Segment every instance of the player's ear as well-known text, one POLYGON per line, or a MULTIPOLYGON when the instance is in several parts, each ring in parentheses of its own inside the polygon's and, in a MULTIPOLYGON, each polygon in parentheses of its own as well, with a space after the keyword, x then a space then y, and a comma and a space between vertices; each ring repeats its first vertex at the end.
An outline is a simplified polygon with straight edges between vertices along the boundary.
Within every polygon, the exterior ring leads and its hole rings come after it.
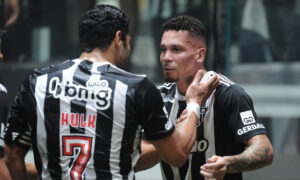
POLYGON ((118 30, 115 34, 115 37, 113 41, 114 41, 115 45, 120 46, 121 46, 122 40, 122 31, 118 30))
POLYGON ((202 47, 199 47, 197 50, 197 62, 202 63, 203 63, 205 58, 206 52, 206 48, 202 47))

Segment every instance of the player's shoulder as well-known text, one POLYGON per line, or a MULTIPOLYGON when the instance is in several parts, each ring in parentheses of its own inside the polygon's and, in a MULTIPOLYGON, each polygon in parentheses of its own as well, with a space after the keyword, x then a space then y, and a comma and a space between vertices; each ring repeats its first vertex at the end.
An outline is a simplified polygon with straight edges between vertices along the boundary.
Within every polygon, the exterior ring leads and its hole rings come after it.
POLYGON ((129 86, 134 86, 132 87, 139 86, 145 84, 152 84, 152 83, 145 74, 137 74, 126 71, 112 64, 108 63, 107 65, 101 67, 101 72, 105 75, 107 72, 107 75, 111 76, 112 78, 122 82, 128 85, 129 86))
POLYGON ((224 101, 228 102, 238 100, 242 98, 249 97, 248 95, 242 87, 234 82, 230 79, 223 75, 219 75, 221 74, 218 75, 221 77, 221 84, 216 90, 216 100, 219 101, 224 101))
POLYGON ((31 74, 31 76, 38 76, 46 74, 49 74, 54 72, 61 71, 75 64, 77 62, 74 60, 65 60, 65 61, 55 64, 50 65, 40 69, 34 69, 31 74))
POLYGON ((142 80, 147 79, 147 76, 144 74, 138 74, 129 72, 122 69, 114 65, 109 63, 107 67, 108 67, 108 71, 113 72, 119 75, 123 76, 127 78, 134 79, 142 80))

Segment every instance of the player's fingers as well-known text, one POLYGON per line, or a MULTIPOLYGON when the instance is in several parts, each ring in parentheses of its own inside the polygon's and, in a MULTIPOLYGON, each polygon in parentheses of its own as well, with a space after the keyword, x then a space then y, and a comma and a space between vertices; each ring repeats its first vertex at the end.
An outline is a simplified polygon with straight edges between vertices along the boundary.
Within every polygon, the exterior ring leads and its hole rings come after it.
POLYGON ((203 170, 201 170, 200 173, 201 175, 207 178, 213 178, 213 174, 210 173, 203 170))
POLYGON ((206 163, 208 164, 204 164, 203 167, 206 169, 219 169, 220 165, 217 163, 206 163))
POLYGON ((208 162, 211 163, 213 163, 217 161, 218 157, 219 156, 213 155, 212 157, 208 158, 208 162))
POLYGON ((204 75, 205 74, 204 70, 200 70, 202 69, 198 70, 196 74, 192 83, 197 85, 201 82, 200 81, 204 75))
POLYGON ((215 82, 214 80, 214 84, 213 82, 214 89, 218 87, 221 83, 220 81, 221 81, 220 75, 219 77, 217 74, 217 78, 215 82))
POLYGON ((206 168, 205 166, 201 166, 200 169, 200 170, 205 172, 208 173, 212 174, 213 176, 216 172, 216 170, 212 168, 206 168))
POLYGON ((206 87, 207 86, 211 87, 211 89, 215 89, 219 83, 220 79, 219 79, 217 74, 215 74, 208 79, 208 80, 203 83, 206 87))

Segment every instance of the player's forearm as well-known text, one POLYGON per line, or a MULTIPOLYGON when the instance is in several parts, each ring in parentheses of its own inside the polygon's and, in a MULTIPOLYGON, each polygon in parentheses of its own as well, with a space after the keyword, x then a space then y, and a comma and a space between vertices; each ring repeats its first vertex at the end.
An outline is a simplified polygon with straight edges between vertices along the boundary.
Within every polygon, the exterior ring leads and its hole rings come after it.
POLYGON ((10 174, 8 169, 3 158, 1 156, 0 158, 0 179, 3 180, 11 180, 10 174))
POLYGON ((189 113, 188 117, 181 123, 177 126, 176 127, 176 134, 178 141, 179 145, 182 149, 186 156, 188 156, 195 142, 196 138, 197 127, 198 119, 194 111, 193 113, 189 113))
POLYGON ((244 152, 238 155, 230 156, 226 156, 224 157, 227 165, 227 172, 230 173, 240 172, 245 171, 249 171, 261 168, 272 163, 273 155, 273 149, 268 139, 266 139, 250 145, 244 152))
POLYGON ((157 163, 161 161, 161 158, 158 152, 154 146, 150 143, 148 143, 142 142, 141 149, 141 155, 136 165, 135 166, 135 172, 142 171, 150 168, 157 164, 157 163))
POLYGON ((19 147, 15 146, 11 148, 9 147, 5 144, 4 148, 5 150, 5 162, 9 170, 12 179, 17 180, 24 180, 28 179, 27 175, 26 170, 24 159, 27 152, 27 151, 19 147))
POLYGON ((14 159, 15 160, 11 159, 10 160, 6 160, 6 163, 9 169, 11 177, 13 178, 11 179, 18 180, 24 180, 28 179, 27 176, 25 165, 25 162, 20 160, 14 159))
POLYGON ((8 4, 6 4, 6 8, 10 9, 7 11, 9 11, 8 18, 5 24, 6 27, 8 27, 14 24, 17 20, 20 12, 20 8, 18 0, 10 0, 5 2, 8 4))
POLYGON ((38 179, 38 173, 34 163, 26 163, 25 166, 26 166, 26 170, 28 177, 29 180, 34 180, 38 179))

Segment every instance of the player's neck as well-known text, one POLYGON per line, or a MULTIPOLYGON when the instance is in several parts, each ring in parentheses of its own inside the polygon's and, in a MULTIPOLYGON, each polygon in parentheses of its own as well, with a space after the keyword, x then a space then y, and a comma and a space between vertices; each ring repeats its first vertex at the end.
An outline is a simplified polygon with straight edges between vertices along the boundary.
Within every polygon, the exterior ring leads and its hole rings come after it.
POLYGON ((94 49, 90 52, 82 52, 79 58, 79 59, 83 60, 87 60, 93 62, 109 62, 113 64, 115 64, 115 58, 111 56, 111 53, 101 51, 100 49, 96 48, 94 49))
POLYGON ((176 82, 177 89, 180 95, 185 96, 186 94, 186 90, 187 92, 188 85, 185 84, 185 82, 181 82, 180 81, 176 82))

